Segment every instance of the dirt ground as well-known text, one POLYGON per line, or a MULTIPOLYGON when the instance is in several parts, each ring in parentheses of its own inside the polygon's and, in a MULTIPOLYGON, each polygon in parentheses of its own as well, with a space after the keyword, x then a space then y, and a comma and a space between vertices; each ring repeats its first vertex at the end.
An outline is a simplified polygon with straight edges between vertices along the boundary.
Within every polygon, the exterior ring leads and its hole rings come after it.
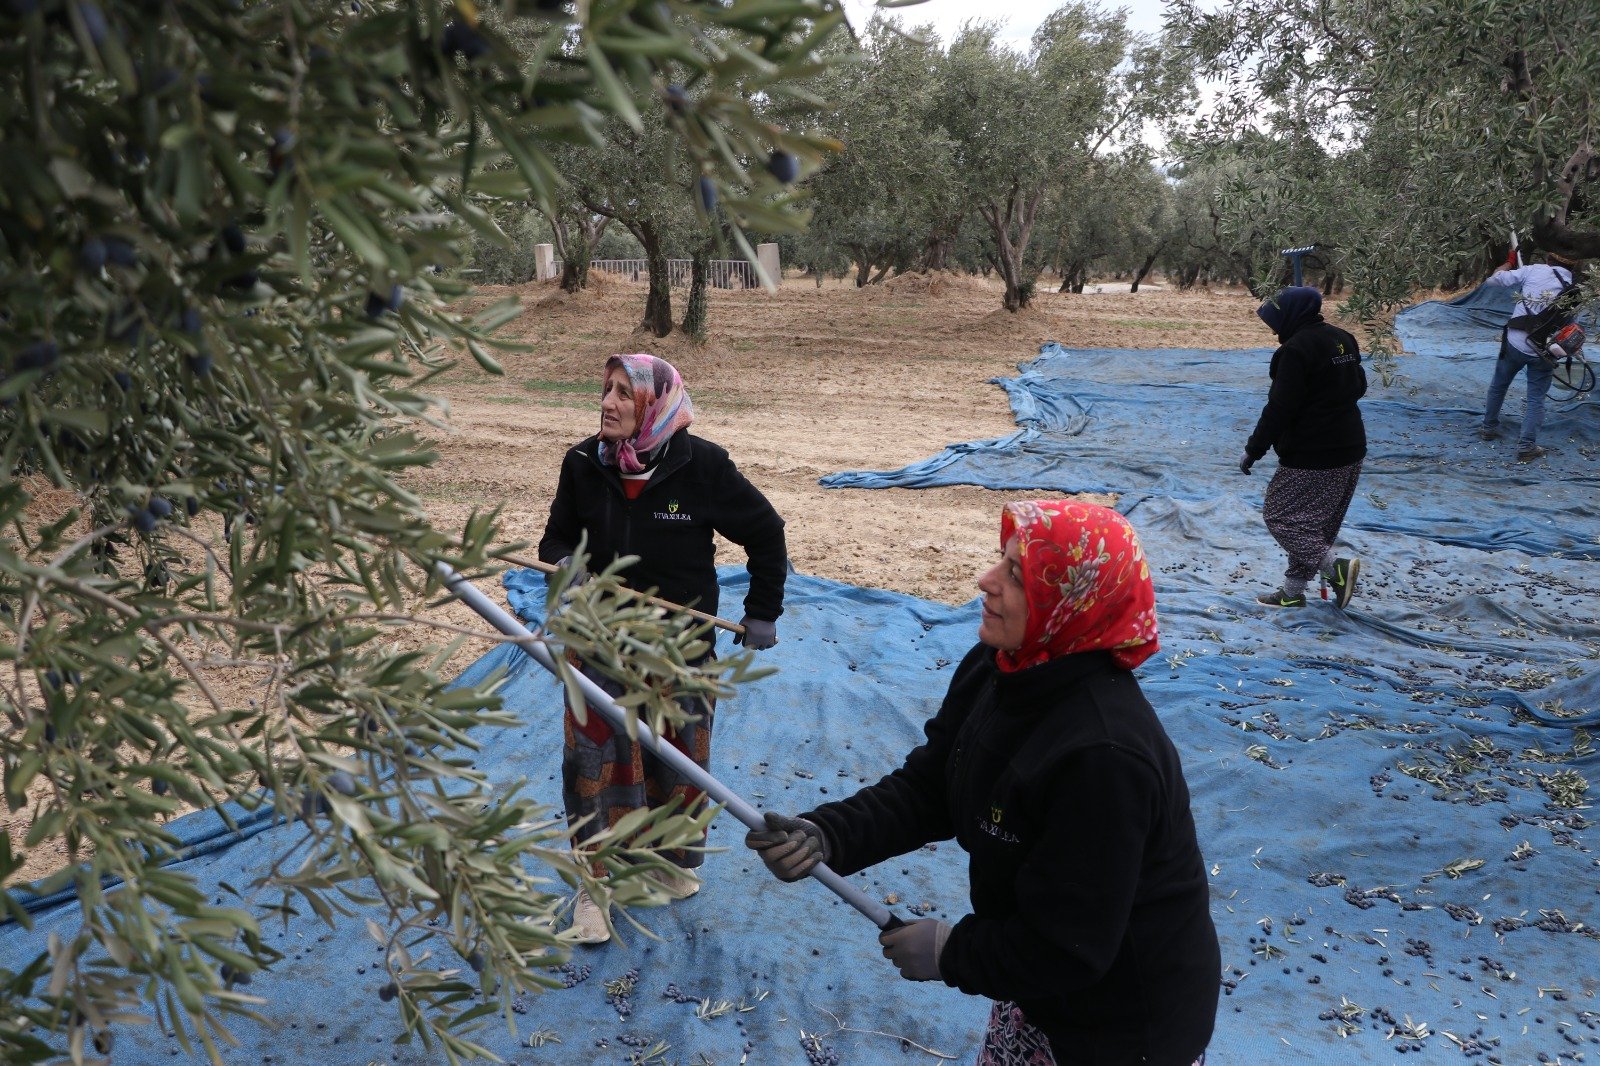
MULTIPOLYGON (((1114 283, 1093 294, 1040 293, 1030 311, 1014 315, 1000 309, 1001 286, 980 278, 908 275, 866 288, 789 278, 778 292, 712 290, 710 340, 702 347, 677 334, 658 340, 635 331, 645 300, 643 286, 596 276, 592 289, 569 297, 551 283, 484 290, 475 303, 517 294, 524 310, 504 331, 530 350, 502 354, 503 377, 484 373, 470 361, 441 380, 451 430, 433 435, 440 459, 408 482, 426 502, 438 529, 458 531, 472 509, 502 508, 505 539, 538 542, 565 449, 597 429, 599 378, 607 355, 648 350, 677 364, 697 408, 695 432, 727 448, 739 467, 784 516, 791 560, 798 571, 959 605, 976 595, 975 580, 996 554, 999 506, 1016 495, 963 487, 929 490, 825 490, 816 483, 825 474, 852 469, 893 469, 936 453, 949 443, 1005 435, 1014 429, 1004 392, 989 379, 1014 373, 1047 339, 1079 347, 1260 347, 1272 341, 1245 290, 1177 292, 1146 284, 1137 295, 1114 283)), ((234 707, 259 694, 267 675, 227 664, 226 649, 190 648, 219 698, 234 707)), ((68 861, 59 839, 31 849, 16 882, 45 877, 68 861)), ((418 625, 395 629, 392 640, 403 647, 447 643, 453 635, 418 625)), ((18 846, 36 812, 32 807, 0 815, 0 825, 18 846)), ((434 612, 432 618, 482 630, 487 627, 458 603, 434 612)), ((468 641, 450 667, 463 669, 491 646, 488 641, 468 641)), ((40 506, 53 517, 71 501, 42 496, 40 506)), ((722 544, 719 561, 743 561, 735 545, 722 544)), ((202 525, 195 531, 214 538, 218 530, 202 525)), ((739 604, 723 607, 737 621, 739 604)))
MULTIPOLYGON (((468 367, 446 378, 452 433, 436 440, 442 459, 412 480, 444 528, 459 524, 471 507, 503 506, 507 537, 538 541, 565 448, 597 429, 600 368, 611 353, 648 351, 671 360, 681 370, 697 410, 694 432, 727 448, 742 472, 765 493, 786 520, 790 555, 798 571, 953 603, 973 597, 976 577, 995 551, 1000 504, 1016 495, 971 488, 924 490, 841 490, 820 488, 820 476, 849 469, 893 469, 934 454, 950 443, 1009 434, 1015 429, 1003 391, 988 380, 1012 373, 1048 339, 1082 347, 1261 347, 1273 339, 1253 314, 1255 301, 1243 290, 1176 292, 1146 285, 1135 295, 1119 284, 1091 296, 1041 292, 1031 310, 1013 316, 1000 308, 1001 286, 980 278, 909 275, 867 288, 789 278, 778 292, 712 290, 710 341, 698 347, 677 333, 659 340, 634 330, 643 307, 643 286, 600 278, 593 290, 569 296, 550 284, 484 290, 485 297, 519 294, 525 310, 505 331, 533 350, 505 355, 503 378, 468 367)), ((737 547, 724 544, 719 562, 742 562, 737 547)))

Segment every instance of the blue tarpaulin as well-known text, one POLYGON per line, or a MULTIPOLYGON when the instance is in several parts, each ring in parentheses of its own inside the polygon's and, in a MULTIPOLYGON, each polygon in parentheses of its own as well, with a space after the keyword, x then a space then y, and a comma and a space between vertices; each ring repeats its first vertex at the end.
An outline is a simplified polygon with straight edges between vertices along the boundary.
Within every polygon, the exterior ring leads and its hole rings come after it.
MULTIPOLYGON (((1592 813, 1600 720, 1600 587, 1592 481, 1582 451, 1595 445, 1595 411, 1584 407, 1550 420, 1555 461, 1527 468, 1465 434, 1488 362, 1445 373, 1446 356, 1407 356, 1395 388, 1375 387, 1365 408, 1374 446, 1346 541, 1367 567, 1349 612, 1315 600, 1304 610, 1269 613, 1252 600, 1280 576, 1282 559, 1259 521, 1259 494, 1272 464, 1244 479, 1232 462, 1266 391, 1266 352, 1070 351, 1053 346, 1006 387, 1023 427, 1009 444, 967 445, 895 475, 840 475, 839 484, 977 484, 1035 494, 1091 488, 1118 492, 1156 571, 1163 648, 1138 674, 1184 759, 1223 948, 1224 991, 1211 1063, 1387 1061, 1402 1046, 1426 1061, 1568 1062, 1600 1056, 1600 875, 1592 813)), ((872 926, 815 884, 779 885, 737 845, 743 828, 726 819, 715 825, 702 893, 641 917, 662 936, 576 950, 573 986, 518 1002, 519 1038, 488 1022, 481 1038, 509 1062, 628 1062, 640 1041, 667 1043, 666 1062, 806 1063, 805 1034, 815 1034, 846 1063, 933 1062, 925 1048, 971 1062, 988 1005, 941 986, 903 982, 881 958, 872 926), (637 968, 639 981, 621 1018, 603 984, 637 968), (530 1032, 559 1039, 526 1046, 530 1032)), ((794 575, 779 644, 761 660, 781 668, 720 708, 713 771, 757 806, 791 812, 842 795, 890 770, 916 742, 977 626, 976 605, 956 607, 794 575)), ((249 989, 268 998, 272 1026, 240 1022, 231 1062, 426 1063, 439 1056, 392 1044, 398 1021, 377 999, 376 952, 359 919, 329 929, 307 918, 274 935, 288 957, 249 989)), ((486 736, 479 765, 497 781, 527 777, 542 800, 559 807, 559 694, 553 681, 520 653, 502 647, 467 670, 464 682, 505 670, 504 697, 527 726, 486 736)), ((870 869, 855 880, 902 911, 956 918, 965 912, 965 857, 949 843, 870 869)), ((295 836, 292 826, 264 829, 249 847, 211 848, 184 864, 205 885, 249 883, 295 836)), ((79 922, 75 904, 43 909, 36 930, 0 936, 0 964, 15 967, 79 922)), ((175 1045, 147 1026, 119 1033, 118 1063, 165 1062, 175 1045)), ((508 599, 527 618, 543 609, 542 579, 520 571, 507 576, 508 599)), ((186 840, 207 838, 217 820, 206 812, 173 823, 186 840)), ((742 597, 742 573, 725 570, 724 597, 742 597)))
MULTIPOLYGON (((1052 342, 1014 378, 1000 379, 1021 428, 1007 437, 959 444, 900 470, 847 472, 828 476, 821 483, 834 488, 934 487, 960 484, 1019 491, 1121 493, 1134 500, 1149 495, 1199 502, 1230 494, 1258 506, 1273 464, 1269 457, 1248 479, 1237 472, 1238 458, 1266 399, 1270 350, 1070 350, 1052 342)), ((1600 484, 1593 457, 1600 448, 1600 419, 1589 403, 1549 408, 1540 441, 1551 448, 1550 458, 1534 466, 1516 463, 1514 441, 1482 442, 1475 436, 1494 355, 1492 346, 1486 358, 1412 354, 1400 358, 1394 384, 1386 388, 1371 370, 1372 387, 1362 404, 1370 446, 1348 522, 1353 527, 1484 549, 1517 548, 1533 554, 1600 558, 1600 530, 1593 507, 1600 484)), ((1520 419, 1523 386, 1516 384, 1503 417, 1520 419)))
MULTIPOLYGON (((1507 289, 1483 289, 1452 305, 1425 305, 1402 314, 1397 326, 1408 350, 1389 385, 1378 378, 1363 405, 1371 445, 1344 542, 1366 562, 1359 594, 1348 613, 1314 600, 1305 610, 1268 612, 1251 597, 1277 583, 1284 562, 1258 517, 1265 476, 1241 477, 1235 463, 1266 395, 1268 351, 1083 351, 1050 344, 1014 378, 1001 380, 1021 428, 1008 438, 962 444, 898 471, 842 473, 823 480, 832 487, 975 485, 1030 494, 1082 491, 1116 492, 1156 568, 1164 651, 1141 669, 1143 684, 1184 757, 1225 955, 1224 998, 1212 1049, 1214 1062, 1344 1062, 1384 1060, 1397 1049, 1425 1055, 1425 1061, 1564 1062, 1600 1055, 1600 871, 1589 781, 1600 766, 1593 735, 1600 726, 1600 537, 1592 459, 1600 442, 1600 416, 1586 403, 1553 409, 1540 440, 1553 446, 1548 464, 1515 465, 1509 445, 1476 441, 1473 430, 1510 302, 1507 289)), ((1520 415, 1520 388, 1514 390, 1506 417, 1520 415)))
MULTIPOLYGON (((708 860, 703 891, 686 901, 636 914, 662 938, 655 942, 624 927, 624 942, 576 950, 567 977, 573 986, 516 1001, 517 1037, 491 1018, 477 1036, 505 1060, 526 1064, 623 1062, 663 1041, 672 1048, 661 1062, 739 1063, 750 1046, 749 1062, 808 1062, 805 1036, 814 1036, 845 1063, 935 1061, 902 1040, 965 1058, 973 1050, 988 1007, 945 988, 907 984, 883 961, 873 925, 817 884, 785 885, 774 880, 742 846, 743 826, 726 817, 713 826, 708 860), (621 1018, 604 985, 638 970, 628 1016, 621 1018)), ((780 674, 747 686, 718 710, 714 772, 757 806, 794 812, 876 779, 917 742, 956 661, 973 640, 975 612, 797 575, 791 576, 780 646, 762 655, 780 674)), ((267 998, 272 1027, 241 1020, 230 1024, 242 1045, 224 1056, 231 1063, 434 1064, 443 1056, 392 1042, 400 1027, 396 1011, 376 998, 384 977, 375 945, 359 917, 328 928, 310 915, 289 923, 265 922, 269 942, 287 954, 272 974, 257 976, 247 991, 267 998)), ((553 678, 519 651, 503 646, 468 668, 460 681, 471 684, 502 670, 504 705, 525 717, 526 729, 487 732, 476 764, 496 783, 527 777, 536 797, 560 809, 561 694, 553 678)), ((854 879, 876 897, 951 918, 964 914, 965 872, 960 849, 944 844, 854 879)), ((261 819, 248 826, 246 846, 208 847, 179 865, 206 886, 246 886, 303 834, 302 828, 261 819)), ((39 909, 32 933, 11 925, 0 937, 0 965, 17 969, 42 949, 48 934, 74 935, 82 916, 69 897, 39 909)), ((118 1031, 117 1063, 166 1063, 178 1045, 149 1026, 125 1026, 118 1031)), ((522 570, 507 576, 508 599, 529 618, 543 613, 543 577, 522 570)), ((227 836, 215 814, 201 811, 170 826, 186 842, 227 836)), ((745 593, 743 571, 724 571, 724 593, 736 602, 745 593)))
POLYGON ((1449 300, 1426 301, 1403 310, 1396 318, 1396 330, 1407 352, 1435 356, 1494 357, 1499 345, 1499 332, 1510 318, 1516 303, 1516 293, 1511 287, 1484 284, 1467 293, 1449 300))

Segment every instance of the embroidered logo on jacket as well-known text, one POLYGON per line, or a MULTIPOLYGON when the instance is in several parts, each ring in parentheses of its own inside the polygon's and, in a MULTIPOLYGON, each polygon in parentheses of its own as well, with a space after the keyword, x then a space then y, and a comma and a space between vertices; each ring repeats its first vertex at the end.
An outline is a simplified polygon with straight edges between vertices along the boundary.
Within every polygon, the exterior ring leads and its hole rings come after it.
POLYGON ((1004 812, 1003 807, 991 805, 989 811, 989 817, 986 822, 981 816, 976 819, 978 828, 982 832, 1004 843, 1020 843, 1020 839, 1013 833, 1002 827, 1004 812))
POLYGON ((672 499, 668 502, 666 511, 658 511, 653 513, 654 519, 666 521, 674 520, 693 521, 692 515, 685 513, 680 513, 680 502, 676 499, 672 499))

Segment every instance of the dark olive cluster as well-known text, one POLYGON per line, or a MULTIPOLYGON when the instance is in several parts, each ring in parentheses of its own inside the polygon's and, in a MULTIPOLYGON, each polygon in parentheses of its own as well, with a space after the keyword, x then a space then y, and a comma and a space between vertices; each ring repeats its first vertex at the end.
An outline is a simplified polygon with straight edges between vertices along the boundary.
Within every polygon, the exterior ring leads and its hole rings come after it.
POLYGON ((81 673, 76 670, 69 670, 64 674, 53 668, 46 671, 44 675, 45 687, 53 691, 60 689, 64 683, 69 683, 75 686, 81 684, 81 673))
POLYGON ((248 986, 252 979, 250 972, 236 968, 229 964, 222 964, 218 975, 226 987, 248 986))
MULTIPOLYGON (((841 1060, 838 1052, 822 1041, 820 1037, 813 1034, 804 1034, 799 1042, 805 1054, 808 1066, 839 1066, 841 1060)), ((747 1043, 745 1050, 748 1055, 753 1048, 747 1043)))
MULTIPOLYGON (((220 258, 227 257, 237 258, 245 255, 249 245, 244 232, 237 223, 231 222, 222 227, 213 248, 213 254, 220 258)), ((223 291, 237 295, 244 295, 251 291, 260 282, 260 272, 246 262, 237 272, 224 278, 221 284, 223 291)))
POLYGON ((630 970, 620 978, 607 983, 606 988, 608 1001, 617 1012, 620 1019, 624 1020, 631 1016, 633 1010, 631 996, 639 977, 639 970, 635 968, 630 970))
POLYGON ((591 967, 587 965, 568 963, 560 967, 557 971, 561 976, 563 988, 571 988, 589 979, 591 975, 591 967))
POLYGON ((439 44, 440 50, 447 56, 453 57, 458 55, 470 62, 486 56, 491 50, 490 43, 471 25, 464 20, 458 18, 451 21, 442 33, 439 44))
POLYGON ((1409 956, 1420 958, 1424 960, 1425 964, 1431 968, 1434 963, 1434 955, 1433 948, 1430 942, 1416 938, 1407 938, 1405 953, 1409 956))
POLYGON ((129 520, 139 532, 147 534, 153 532, 159 522, 171 517, 174 512, 174 507, 168 500, 159 496, 152 496, 142 505, 128 505, 126 509, 129 515, 129 520))
POLYGON ((18 351, 13 362, 13 369, 18 372, 29 370, 50 370, 60 358, 59 346, 53 341, 41 340, 26 345, 18 351))

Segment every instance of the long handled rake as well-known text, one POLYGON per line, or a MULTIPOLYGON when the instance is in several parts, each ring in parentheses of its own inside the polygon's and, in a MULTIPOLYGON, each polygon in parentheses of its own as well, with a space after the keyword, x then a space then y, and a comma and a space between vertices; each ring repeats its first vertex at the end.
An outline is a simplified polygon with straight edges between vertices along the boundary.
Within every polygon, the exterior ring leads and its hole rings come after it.
MULTIPOLYGON (((436 563, 436 570, 452 593, 547 670, 559 677, 556 661, 545 641, 529 631, 521 622, 482 593, 472 583, 443 561, 436 563)), ((638 741, 749 828, 760 831, 767 828, 761 813, 672 745, 661 740, 642 719, 636 723, 638 741)), ((884 931, 904 925, 903 920, 822 863, 811 869, 810 875, 884 931)), ((626 713, 598 685, 580 673, 576 679, 586 701, 616 729, 626 730, 626 713)))

